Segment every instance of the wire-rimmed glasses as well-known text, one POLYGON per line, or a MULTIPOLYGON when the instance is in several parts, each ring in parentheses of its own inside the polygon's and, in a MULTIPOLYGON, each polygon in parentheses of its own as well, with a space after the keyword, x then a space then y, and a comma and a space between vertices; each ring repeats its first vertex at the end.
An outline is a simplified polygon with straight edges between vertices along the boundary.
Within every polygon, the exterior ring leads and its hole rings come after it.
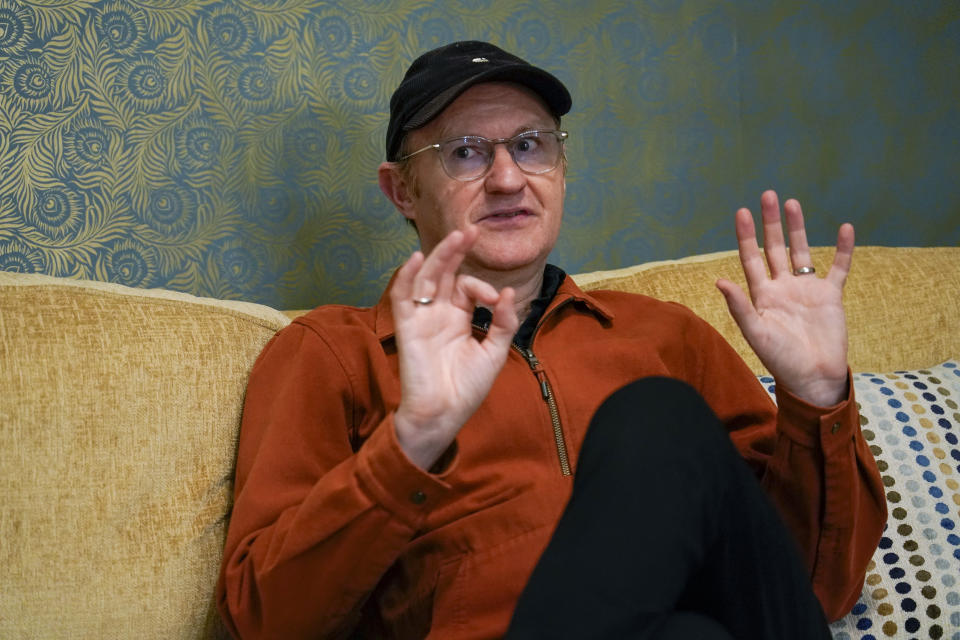
POLYGON ((463 136, 449 139, 426 146, 403 156, 399 160, 404 161, 418 154, 432 149, 438 151, 442 167, 449 177, 461 181, 470 181, 478 179, 487 174, 492 166, 495 154, 495 145, 504 144, 513 160, 524 173, 536 175, 551 171, 558 166, 563 155, 564 142, 568 135, 567 131, 555 130, 529 130, 509 138, 490 139, 479 136, 463 136))

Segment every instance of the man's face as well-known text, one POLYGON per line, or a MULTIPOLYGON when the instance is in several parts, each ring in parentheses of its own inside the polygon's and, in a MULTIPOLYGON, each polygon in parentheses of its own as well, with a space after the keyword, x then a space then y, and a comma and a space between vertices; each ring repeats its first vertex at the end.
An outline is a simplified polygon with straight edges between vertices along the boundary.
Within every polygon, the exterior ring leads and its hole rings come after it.
MULTIPOLYGON (((479 238, 463 263, 465 271, 503 271, 532 267, 541 270, 556 241, 561 223, 565 183, 563 165, 544 174, 529 175, 520 170, 509 154, 505 145, 496 145, 493 165, 484 177, 468 182, 451 179, 443 170, 438 153, 431 151, 413 157, 412 176, 417 188, 410 189, 412 204, 404 214, 415 221, 423 252, 428 253, 451 231, 476 224, 480 231, 479 238)), ((511 137, 528 130, 556 128, 556 123, 537 95, 518 84, 490 82, 476 85, 467 90, 426 126, 409 134, 405 147, 407 152, 454 137, 476 135, 491 139, 511 137)))

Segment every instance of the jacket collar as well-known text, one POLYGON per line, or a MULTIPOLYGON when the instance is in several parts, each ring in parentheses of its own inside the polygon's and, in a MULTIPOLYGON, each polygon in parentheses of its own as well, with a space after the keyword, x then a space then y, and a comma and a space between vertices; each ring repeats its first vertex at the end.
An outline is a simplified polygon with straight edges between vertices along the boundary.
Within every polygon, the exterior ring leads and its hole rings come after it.
MULTIPOLYGON (((612 320, 614 315, 609 308, 594 297, 580 289, 568 274, 561 284, 555 296, 544 313, 545 318, 558 308, 569 303, 581 303, 577 306, 578 310, 591 312, 598 320, 612 320)), ((391 339, 395 331, 392 314, 392 306, 389 293, 396 277, 395 271, 374 309, 375 317, 374 331, 381 342, 391 339)))

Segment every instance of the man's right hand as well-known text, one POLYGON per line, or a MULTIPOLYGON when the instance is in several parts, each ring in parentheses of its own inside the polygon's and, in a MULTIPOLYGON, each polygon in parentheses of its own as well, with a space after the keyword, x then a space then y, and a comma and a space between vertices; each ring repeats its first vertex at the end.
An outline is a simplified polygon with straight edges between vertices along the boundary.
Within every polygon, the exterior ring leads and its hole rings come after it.
POLYGON ((453 231, 425 257, 418 250, 399 270, 390 293, 398 348, 401 385, 401 401, 394 417, 399 444, 411 461, 428 470, 450 445, 461 428, 484 400, 506 360, 511 341, 519 325, 514 306, 515 291, 508 287, 499 292, 491 285, 472 276, 458 275, 457 271, 478 236, 476 228, 470 227, 465 231, 453 231), (471 322, 477 304, 492 308, 493 317, 488 333, 481 342, 474 337, 471 322), (433 299, 429 304, 416 303, 414 299, 433 299))

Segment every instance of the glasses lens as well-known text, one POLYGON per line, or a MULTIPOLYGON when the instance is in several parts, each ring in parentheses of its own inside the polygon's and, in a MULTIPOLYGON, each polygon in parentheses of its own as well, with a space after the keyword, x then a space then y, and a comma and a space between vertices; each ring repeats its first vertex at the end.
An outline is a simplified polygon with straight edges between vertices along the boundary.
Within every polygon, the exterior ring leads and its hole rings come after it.
POLYGON ((466 137, 458 138, 441 143, 439 150, 442 164, 447 173, 454 179, 467 180, 478 177, 484 174, 488 168, 493 151, 492 145, 488 140, 478 137, 468 136, 466 137))
POLYGON ((508 147, 514 160, 523 171, 535 174, 547 172, 556 167, 559 161, 562 146, 560 140, 553 132, 541 131, 531 131, 519 135, 511 139, 508 147))

